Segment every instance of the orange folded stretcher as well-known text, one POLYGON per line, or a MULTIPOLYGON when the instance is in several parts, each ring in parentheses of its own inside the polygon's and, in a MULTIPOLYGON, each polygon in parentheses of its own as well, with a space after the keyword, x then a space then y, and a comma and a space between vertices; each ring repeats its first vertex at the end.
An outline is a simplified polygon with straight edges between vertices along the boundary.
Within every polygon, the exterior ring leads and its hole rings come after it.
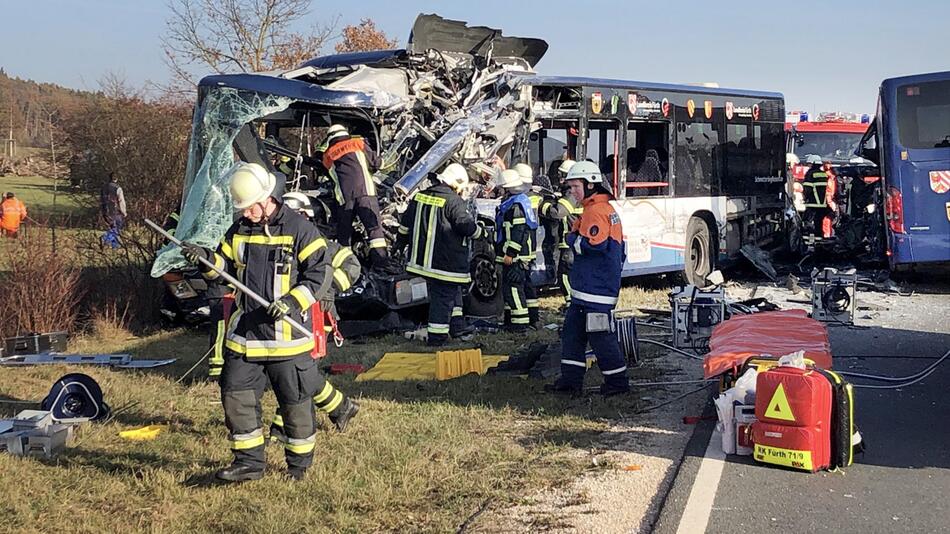
POLYGON ((832 369, 832 355, 826 327, 823 323, 809 318, 805 310, 785 310, 736 316, 715 326, 710 339, 710 351, 704 358, 704 374, 706 378, 713 378, 730 371, 736 376, 749 358, 767 354, 777 357, 804 350, 804 357, 813 361, 818 368, 832 369))

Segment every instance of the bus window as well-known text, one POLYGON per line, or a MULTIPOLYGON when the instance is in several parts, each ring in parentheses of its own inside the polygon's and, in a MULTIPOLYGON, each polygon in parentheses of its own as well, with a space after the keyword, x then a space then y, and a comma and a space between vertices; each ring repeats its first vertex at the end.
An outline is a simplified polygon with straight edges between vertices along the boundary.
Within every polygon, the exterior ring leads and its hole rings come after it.
POLYGON ((897 89, 896 107, 899 141, 905 148, 914 149, 950 148, 950 79, 902 86, 897 89))
POLYGON ((783 176, 784 168, 781 164, 784 159, 784 126, 777 123, 763 123, 754 125, 753 131, 754 143, 756 149, 760 150, 759 156, 752 159, 752 167, 753 175, 757 177, 772 177, 783 176))
POLYGON ((626 192, 628 197, 659 196, 665 196, 669 194, 668 174, 669 170, 668 132, 669 124, 665 122, 650 123, 642 122, 629 122, 627 126, 627 138, 626 159, 627 175, 626 192))
POLYGON ((720 166, 720 132, 707 122, 677 123, 675 158, 675 192, 677 196, 707 196, 719 193, 720 166))
POLYGON ((565 158, 577 161, 577 134, 576 123, 561 121, 557 123, 550 121, 544 121, 546 127, 531 134, 529 145, 530 164, 537 174, 545 174, 551 181, 553 187, 559 187, 557 170, 565 158))
POLYGON ((619 137, 618 133, 620 125, 618 121, 589 121, 588 126, 588 135, 586 151, 586 158, 598 164, 606 182, 612 184, 617 168, 616 155, 619 151, 619 137))

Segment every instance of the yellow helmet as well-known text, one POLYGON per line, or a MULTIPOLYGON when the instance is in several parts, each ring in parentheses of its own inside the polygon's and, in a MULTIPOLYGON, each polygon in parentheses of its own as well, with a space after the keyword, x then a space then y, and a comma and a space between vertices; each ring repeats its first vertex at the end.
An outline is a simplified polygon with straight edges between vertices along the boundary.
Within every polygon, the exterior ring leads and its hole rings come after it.
POLYGON ((257 203, 263 202, 273 193, 276 183, 276 178, 258 163, 241 163, 234 167, 229 176, 229 185, 233 206, 237 210, 243 210, 257 203))

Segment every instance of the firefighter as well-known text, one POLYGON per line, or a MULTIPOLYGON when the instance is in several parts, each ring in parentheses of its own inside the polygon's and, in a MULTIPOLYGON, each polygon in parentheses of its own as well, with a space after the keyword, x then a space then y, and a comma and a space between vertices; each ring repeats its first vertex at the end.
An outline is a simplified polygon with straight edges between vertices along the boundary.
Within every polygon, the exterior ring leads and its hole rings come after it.
POLYGON ((365 229, 369 240, 370 260, 375 268, 383 267, 388 259, 387 245, 380 219, 380 211, 376 193, 376 188, 370 168, 375 165, 375 157, 367 148, 362 138, 352 137, 344 126, 335 123, 327 130, 326 147, 322 160, 333 181, 336 199, 340 208, 337 224, 337 239, 342 246, 350 246, 353 230, 353 218, 358 218, 365 229))
MULTIPOLYGON (((513 168, 519 175, 526 190, 525 194, 528 198, 537 221, 542 221, 540 214, 548 212, 553 205, 550 198, 545 197, 535 190, 533 171, 529 165, 524 163, 518 163, 513 168)), ((539 303, 537 290, 534 284, 530 282, 530 274, 534 269, 534 260, 528 267, 529 281, 525 286, 526 294, 526 301, 529 314, 529 323, 536 326, 540 320, 539 311, 539 303)), ((545 239, 541 246, 546 269, 554 263, 553 246, 545 232, 545 239), (548 243, 551 247, 546 247, 544 243, 548 243)))
POLYGON ((469 262, 471 240, 479 238, 483 230, 460 195, 469 182, 468 173, 462 165, 453 162, 437 175, 438 183, 415 195, 402 220, 397 241, 397 249, 401 249, 410 244, 406 270, 425 278, 430 302, 429 306, 427 332, 427 346, 443 346, 449 337, 461 337, 471 332, 464 323, 462 304, 462 288, 471 282, 469 262))
MULTIPOLYGON (((273 198, 277 178, 258 164, 243 164, 231 172, 230 191, 235 209, 242 211, 242 217, 229 228, 215 251, 189 243, 183 244, 183 254, 192 264, 203 258, 237 278, 272 304, 264 307, 243 293, 238 295, 226 332, 224 364, 220 379, 222 401, 234 459, 233 464, 215 473, 219 479, 231 482, 261 479, 265 468, 264 436, 261 419, 261 397, 269 381, 275 393, 288 439, 285 448, 288 473, 295 480, 302 479, 312 463, 316 429, 313 396, 329 390, 331 395, 337 393, 327 383, 310 353, 314 346, 314 339, 293 329, 284 318, 291 318, 302 324, 312 304, 319 301, 331 287, 327 282, 330 262, 326 252, 327 243, 316 227, 273 198)), ((351 402, 339 395, 338 414, 347 411, 351 402)), ((203 266, 201 271, 209 280, 218 278, 218 273, 203 266)))
POLYGON ((546 391, 581 394, 586 370, 586 348, 589 343, 597 359, 597 363, 604 377, 600 392, 606 396, 628 392, 630 388, 625 364, 616 334, 612 330, 612 312, 618 300, 622 267, 625 257, 620 217, 610 203, 613 197, 605 186, 603 177, 596 164, 589 162, 577 162, 565 178, 575 198, 583 199, 584 212, 576 222, 567 238, 567 244, 575 251, 574 266, 570 274, 572 301, 566 312, 562 332, 562 345, 561 376, 556 382, 545 387, 546 391))
POLYGON ((530 283, 530 264, 535 258, 534 242, 538 222, 525 191, 524 183, 516 170, 511 169, 500 172, 500 184, 506 194, 497 210, 495 223, 496 233, 496 261, 503 264, 502 271, 502 291, 506 306, 505 317, 505 328, 513 331, 523 331, 531 324, 527 304, 528 295, 533 293, 528 287, 530 283))
MULTIPOLYGON (((583 212, 583 207, 579 200, 575 199, 566 183, 562 179, 562 194, 556 201, 556 207, 543 212, 554 222, 552 230, 557 249, 556 263, 557 267, 556 276, 558 285, 565 294, 565 305, 569 306, 571 302, 571 289, 569 277, 573 263, 573 251, 567 243, 566 239, 574 223, 583 212)), ((573 165, 574 161, 566 160, 567 165, 562 164, 561 168, 568 172, 573 165)))
MULTIPOLYGON (((339 334, 334 325, 340 319, 335 306, 335 296, 348 290, 359 280, 362 271, 360 262, 349 247, 344 247, 331 240, 327 240, 326 257, 330 259, 331 268, 328 272, 332 285, 333 291, 329 291, 320 302, 318 307, 312 307, 312 314, 323 313, 329 320, 324 323, 324 333, 328 338, 339 334)), ((335 390, 328 381, 324 389, 313 398, 317 410, 326 414, 339 432, 344 432, 349 420, 359 411, 359 405, 354 401, 345 399, 342 393, 335 390), (348 409, 341 412, 336 410, 337 406, 344 402, 348 403, 348 409)), ((312 205, 305 194, 297 192, 291 192, 282 195, 286 206, 304 216, 313 217, 312 205)), ((282 417, 278 414, 274 419, 270 429, 271 441, 286 442, 282 417)), ((314 330, 319 325, 313 323, 314 330)))
POLYGON ((832 236, 832 219, 833 211, 829 204, 826 193, 830 181, 835 179, 826 170, 821 157, 816 155, 808 155, 805 160, 809 167, 802 182, 805 212, 803 219, 809 225, 812 233, 816 235, 820 233, 823 237, 828 238, 832 236))

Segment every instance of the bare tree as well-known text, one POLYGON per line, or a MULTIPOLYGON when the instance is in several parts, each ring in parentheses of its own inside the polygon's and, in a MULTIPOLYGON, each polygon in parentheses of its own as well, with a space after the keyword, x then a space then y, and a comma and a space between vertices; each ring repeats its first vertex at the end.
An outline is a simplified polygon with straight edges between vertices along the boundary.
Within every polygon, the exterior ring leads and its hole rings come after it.
POLYGON ((389 39, 383 31, 376 28, 375 21, 365 18, 357 25, 349 25, 344 28, 342 32, 343 36, 342 41, 336 44, 335 49, 337 53, 364 51, 383 50, 392 49, 396 47, 398 43, 398 39, 389 39))
POLYGON ((332 34, 338 19, 334 19, 321 26, 313 26, 308 33, 297 33, 290 31, 291 25, 307 15, 311 0, 167 0, 172 15, 166 20, 166 32, 162 39, 163 49, 174 78, 173 84, 177 89, 191 91, 200 75, 209 73, 257 72, 276 69, 287 69, 296 66, 301 60, 316 56, 332 34))

